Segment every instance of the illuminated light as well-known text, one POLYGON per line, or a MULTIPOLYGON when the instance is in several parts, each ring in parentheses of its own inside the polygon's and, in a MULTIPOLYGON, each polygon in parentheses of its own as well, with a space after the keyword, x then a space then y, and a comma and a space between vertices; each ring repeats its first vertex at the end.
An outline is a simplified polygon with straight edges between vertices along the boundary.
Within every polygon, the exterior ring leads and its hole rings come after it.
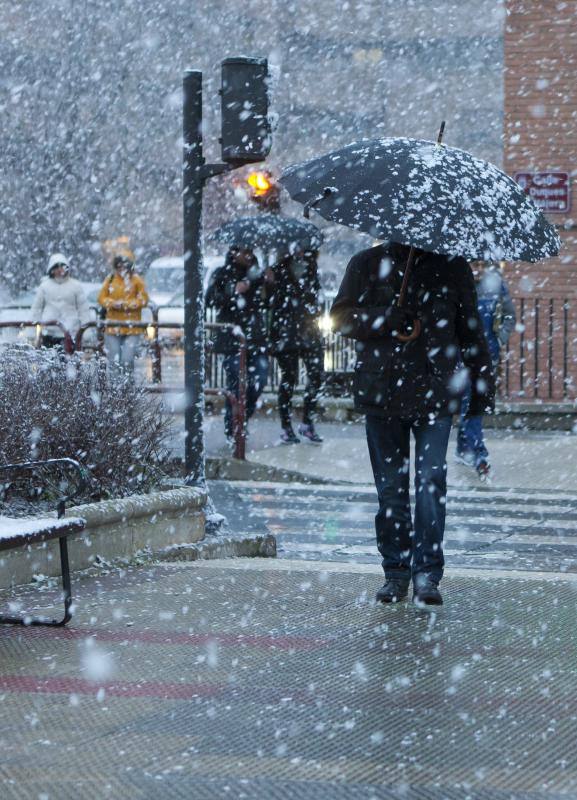
POLYGON ((155 327, 153 326, 148 326, 146 330, 147 336, 150 341, 153 341, 155 338, 155 327))
POLYGON ((328 335, 332 330, 332 323, 330 315, 327 311, 322 316, 318 318, 317 323, 319 328, 324 335, 328 335))
POLYGON ((261 196, 266 194, 272 187, 272 183, 266 173, 262 172, 251 172, 247 178, 247 182, 256 196, 261 196))

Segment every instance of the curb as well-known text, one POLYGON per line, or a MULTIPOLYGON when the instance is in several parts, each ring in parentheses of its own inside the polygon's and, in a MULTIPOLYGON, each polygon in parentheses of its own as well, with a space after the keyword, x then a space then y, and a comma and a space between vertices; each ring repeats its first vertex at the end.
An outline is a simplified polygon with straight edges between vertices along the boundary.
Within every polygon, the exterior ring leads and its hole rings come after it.
POLYGON ((274 535, 247 534, 235 536, 217 535, 209 535, 203 540, 197 543, 172 545, 152 554, 152 560, 159 561, 190 561, 239 558, 276 558, 277 552, 276 539, 274 535))
MULTIPOLYGON (((293 482, 309 484, 322 484, 327 483, 327 479, 292 470, 261 464, 257 462, 243 461, 226 457, 208 457, 206 461, 206 473, 208 479, 218 480, 223 479, 231 481, 242 481, 249 480, 288 483, 293 482)), ((330 482, 346 485, 354 485, 348 481, 341 480, 330 482)))

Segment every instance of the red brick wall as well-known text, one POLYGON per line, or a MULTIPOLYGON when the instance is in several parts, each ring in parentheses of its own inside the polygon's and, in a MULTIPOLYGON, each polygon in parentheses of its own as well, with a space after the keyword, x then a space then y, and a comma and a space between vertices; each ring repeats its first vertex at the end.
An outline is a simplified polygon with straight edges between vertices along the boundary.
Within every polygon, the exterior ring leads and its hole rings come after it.
POLYGON ((558 227, 563 243, 560 257, 535 264, 511 264, 506 268, 509 285, 520 306, 520 296, 525 297, 525 342, 522 356, 520 333, 513 338, 510 370, 511 393, 514 397, 524 383, 524 398, 535 396, 545 400, 549 398, 550 379, 553 378, 553 399, 577 396, 577 180, 577 0, 506 0, 504 44, 504 170, 512 175, 517 172, 561 171, 571 173, 571 209, 568 214, 552 213, 547 215, 549 220, 558 227), (535 339, 536 300, 539 320, 535 339), (563 377, 569 383, 563 392, 563 377), (551 314, 550 297, 554 300, 551 314), (570 300, 564 309, 564 299, 570 300))

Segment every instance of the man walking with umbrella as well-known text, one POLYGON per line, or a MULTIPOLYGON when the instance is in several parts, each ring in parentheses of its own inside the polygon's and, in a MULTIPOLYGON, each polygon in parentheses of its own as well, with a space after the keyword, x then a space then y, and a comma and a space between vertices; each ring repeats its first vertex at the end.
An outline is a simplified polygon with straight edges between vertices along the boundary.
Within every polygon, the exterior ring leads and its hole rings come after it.
POLYGON ((480 319, 472 273, 466 260, 497 259, 535 261, 559 253, 560 237, 533 202, 512 179, 495 166, 464 151, 441 144, 444 122, 436 142, 397 137, 358 142, 286 170, 280 181, 294 199, 328 219, 395 244, 374 248, 357 255, 350 263, 332 311, 337 328, 358 341, 355 387, 356 406, 367 414, 367 439, 380 501, 376 521, 378 546, 382 554, 386 580, 376 599, 393 603, 407 595, 411 577, 417 605, 439 605, 442 601, 438 586, 443 573, 442 544, 445 520, 446 454, 452 414, 456 412, 469 373, 473 392, 468 413, 478 415, 493 409, 494 385, 491 360, 480 319), (415 471, 416 499, 413 531, 409 499, 409 441, 411 430, 416 438, 415 471), (458 368, 461 359, 467 369, 458 368))
POLYGON ((443 602, 438 586, 443 574, 444 561, 442 547, 445 523, 446 495, 446 455, 453 414, 459 409, 462 382, 458 367, 460 357, 470 372, 472 390, 468 413, 478 415, 493 408, 494 385, 491 361, 477 309, 477 299, 471 270, 465 259, 418 252, 407 289, 407 304, 402 308, 397 305, 410 248, 394 244, 362 251, 351 260, 331 311, 335 329, 358 341, 354 385, 356 409, 366 415, 366 433, 379 502, 376 520, 377 545, 381 555, 386 580, 376 599, 387 604, 405 599, 412 578, 415 603, 438 606, 443 602), (412 525, 409 495, 410 433, 415 437, 415 513, 412 525), (421 329, 415 337, 415 324, 421 329))
MULTIPOLYGON (((247 349, 247 372, 246 419, 250 419, 256 408, 257 402, 266 385, 268 373, 266 314, 268 275, 262 275, 255 255, 252 249, 242 246, 232 246, 227 253, 225 264, 213 272, 206 296, 206 305, 216 309, 218 322, 232 324, 239 327, 246 337, 247 349)), ((225 354, 224 367, 227 378, 227 389, 238 396, 240 362, 238 341, 229 329, 217 331, 214 351, 225 354)), ((225 436, 232 442, 233 431, 232 408, 227 398, 225 413, 225 436)))
POLYGON ((317 263, 317 253, 310 250, 300 250, 292 255, 288 255, 276 265, 273 271, 275 284, 271 304, 271 315, 270 336, 271 350, 278 362, 281 373, 278 395, 278 407, 282 430, 281 441, 285 444, 296 444, 301 441, 292 428, 292 396, 298 379, 299 357, 303 361, 307 374, 307 384, 305 390, 302 423, 299 427, 299 434, 310 443, 319 444, 323 441, 315 428, 317 403, 322 381, 324 356, 321 333, 318 325, 320 285, 317 263))

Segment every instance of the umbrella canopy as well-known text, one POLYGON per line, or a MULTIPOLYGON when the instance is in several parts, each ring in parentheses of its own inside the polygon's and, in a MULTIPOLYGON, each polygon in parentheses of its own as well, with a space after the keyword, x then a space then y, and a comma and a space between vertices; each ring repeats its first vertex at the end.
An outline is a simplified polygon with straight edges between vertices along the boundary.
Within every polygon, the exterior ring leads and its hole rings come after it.
POLYGON ((361 141, 286 170, 279 181, 294 199, 314 209, 324 218, 370 234, 379 239, 398 242, 432 252, 476 260, 522 260, 531 262, 558 254, 561 242, 554 228, 519 185, 495 166, 462 150, 428 141, 405 138, 384 138, 361 141))
POLYGON ((304 220, 293 219, 276 214, 264 213, 256 216, 239 218, 227 223, 216 230, 211 237, 216 241, 226 245, 269 250, 273 249, 289 252, 293 252, 299 249, 311 249, 316 250, 322 244, 323 236, 320 230, 313 224, 304 220))

